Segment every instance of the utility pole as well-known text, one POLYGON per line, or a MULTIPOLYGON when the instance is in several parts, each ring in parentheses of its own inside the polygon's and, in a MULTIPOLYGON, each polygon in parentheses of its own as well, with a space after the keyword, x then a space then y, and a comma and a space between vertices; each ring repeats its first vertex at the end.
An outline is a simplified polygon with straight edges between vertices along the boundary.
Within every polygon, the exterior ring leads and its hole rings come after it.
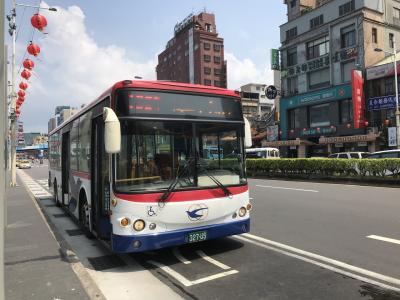
POLYGON ((17 117, 15 112, 16 110, 16 87, 15 89, 16 81, 16 64, 15 60, 16 44, 16 0, 12 0, 12 10, 10 24, 10 34, 12 34, 12 76, 11 85, 12 83, 10 110, 11 125, 10 127, 11 135, 10 139, 11 145, 11 181, 10 186, 16 186, 16 143, 17 117))
POLYGON ((395 113, 396 117, 396 135, 397 149, 400 149, 400 119, 399 100, 398 81, 397 62, 397 57, 396 40, 394 35, 393 37, 394 59, 395 77, 395 83, 396 103, 396 109, 395 113))

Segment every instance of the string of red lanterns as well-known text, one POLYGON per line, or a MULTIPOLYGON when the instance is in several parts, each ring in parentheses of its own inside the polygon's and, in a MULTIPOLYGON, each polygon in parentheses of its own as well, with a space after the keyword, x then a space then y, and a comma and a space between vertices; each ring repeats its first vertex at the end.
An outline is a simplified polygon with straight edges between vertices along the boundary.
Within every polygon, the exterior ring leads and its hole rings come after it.
MULTIPOLYGON (((16 102, 16 107, 15 111, 17 118, 19 118, 21 111, 20 109, 25 100, 26 93, 25 91, 29 86, 26 82, 22 81, 19 85, 20 90, 18 92, 18 98, 16 102)), ((31 23, 33 27, 41 31, 47 26, 47 22, 46 18, 38 13, 35 13, 31 18, 31 23)), ((27 58, 23 61, 23 65, 24 69, 21 73, 21 77, 28 81, 31 76, 31 72, 35 65, 35 64, 32 60, 27 58)), ((27 52, 31 55, 35 57, 39 55, 41 48, 37 45, 31 41, 27 47, 27 52)))

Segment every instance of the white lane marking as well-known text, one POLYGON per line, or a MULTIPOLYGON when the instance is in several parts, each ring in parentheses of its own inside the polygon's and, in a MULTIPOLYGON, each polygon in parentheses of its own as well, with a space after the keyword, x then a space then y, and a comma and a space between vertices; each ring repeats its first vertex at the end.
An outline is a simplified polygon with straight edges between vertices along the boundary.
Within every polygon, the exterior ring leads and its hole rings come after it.
POLYGON ((336 266, 345 269, 365 275, 376 279, 400 286, 400 279, 395 278, 361 268, 352 265, 336 260, 303 250, 293 247, 280 243, 269 240, 264 238, 249 234, 242 234, 242 236, 270 245, 290 251, 301 255, 310 257, 336 266))
POLYGON ((367 236, 367 238, 374 239, 387 242, 391 243, 398 244, 400 245, 400 240, 389 238, 381 236, 374 235, 371 235, 367 236))
POLYGON ((177 272, 167 266, 166 266, 161 263, 154 261, 151 260, 147 262, 149 263, 156 266, 168 274, 173 277, 182 284, 188 287, 193 285, 193 283, 177 272))
POLYGON ((197 280, 192 281, 192 283, 193 285, 202 283, 213 280, 227 276, 239 273, 239 271, 235 270, 231 270, 229 271, 223 272, 213 275, 207 277, 201 278, 197 280))
POLYGON ((192 262, 188 260, 180 253, 178 248, 176 247, 173 248, 173 253, 179 261, 180 261, 185 264, 189 264, 192 262))
POLYGON ((231 269, 232 268, 228 266, 208 256, 201 250, 197 250, 196 253, 201 257, 210 263, 213 264, 218 267, 225 270, 231 269))
POLYGON ((310 192, 317 193, 320 191, 315 190, 299 189, 294 188, 280 187, 273 186, 259 185, 255 185, 258 187, 269 188, 276 189, 291 190, 295 191, 310 192))
MULTIPOLYGON (((233 238, 247 242, 269 250, 273 251, 307 262, 318 266, 323 268, 355 279, 368 283, 398 292, 400 292, 400 288, 395 287, 373 280, 363 276, 358 275, 354 273, 348 272, 338 268, 316 261, 296 254, 266 245, 256 241, 251 240, 242 236, 234 236, 233 238)), ((386 277, 388 276, 383 276, 386 277)))

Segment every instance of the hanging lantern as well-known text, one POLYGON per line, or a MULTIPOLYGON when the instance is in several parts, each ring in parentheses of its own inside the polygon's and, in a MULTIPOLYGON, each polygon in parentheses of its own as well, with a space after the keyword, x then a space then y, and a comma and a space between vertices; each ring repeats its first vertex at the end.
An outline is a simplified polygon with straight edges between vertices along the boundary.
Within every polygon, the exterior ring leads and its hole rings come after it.
POLYGON ((368 127, 369 123, 370 122, 366 121, 364 123, 365 127, 368 127))
POLYGON ((28 84, 24 82, 22 82, 19 84, 19 88, 23 90, 26 90, 28 88, 28 84))
POLYGON ((16 107, 15 112, 19 117, 20 111, 20 110, 21 109, 17 108, 16 107))
POLYGON ((24 97, 25 95, 25 91, 23 90, 19 90, 18 93, 19 98, 20 97, 24 97))
POLYGON ((30 78, 31 74, 28 70, 24 69, 21 73, 21 75, 24 79, 28 80, 30 78))
POLYGON ((23 99, 22 102, 20 98, 18 98, 16 102, 17 105, 21 106, 23 103, 23 99))
POLYGON ((32 16, 31 21, 32 26, 40 31, 42 31, 47 25, 47 21, 45 17, 44 16, 37 13, 32 16))
POLYGON ((384 121, 384 125, 388 126, 390 124, 390 120, 389 119, 385 119, 384 121))
POLYGON ((21 103, 17 102, 16 104, 16 108, 19 109, 21 105, 21 103))
POLYGON ((35 65, 33 61, 29 59, 25 59, 23 62, 23 65, 25 69, 32 70, 32 69, 34 66, 35 65))
POLYGON ((20 97, 16 100, 19 101, 22 103, 25 101, 25 97, 20 97))
POLYGON ((40 47, 38 45, 31 42, 30 42, 29 46, 27 48, 28 53, 34 56, 37 56, 40 52, 40 47))

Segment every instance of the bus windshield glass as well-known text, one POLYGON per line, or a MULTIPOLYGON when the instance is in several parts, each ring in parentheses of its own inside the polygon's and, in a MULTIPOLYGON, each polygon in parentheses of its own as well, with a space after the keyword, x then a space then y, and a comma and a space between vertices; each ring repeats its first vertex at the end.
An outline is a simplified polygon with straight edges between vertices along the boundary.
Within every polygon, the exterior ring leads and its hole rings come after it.
POLYGON ((116 105, 116 112, 118 116, 138 116, 162 118, 199 119, 222 120, 239 121, 243 121, 240 98, 187 94, 174 93, 154 91, 142 91, 126 89, 117 90, 116 105))
POLYGON ((215 187, 218 185, 210 178, 210 174, 225 186, 240 185, 246 183, 244 171, 242 144, 242 124, 201 123, 161 121, 121 120, 121 131, 122 135, 121 150, 116 156, 115 181, 115 190, 122 193, 139 193, 166 190, 178 176, 178 182, 175 186, 175 190, 215 187))

